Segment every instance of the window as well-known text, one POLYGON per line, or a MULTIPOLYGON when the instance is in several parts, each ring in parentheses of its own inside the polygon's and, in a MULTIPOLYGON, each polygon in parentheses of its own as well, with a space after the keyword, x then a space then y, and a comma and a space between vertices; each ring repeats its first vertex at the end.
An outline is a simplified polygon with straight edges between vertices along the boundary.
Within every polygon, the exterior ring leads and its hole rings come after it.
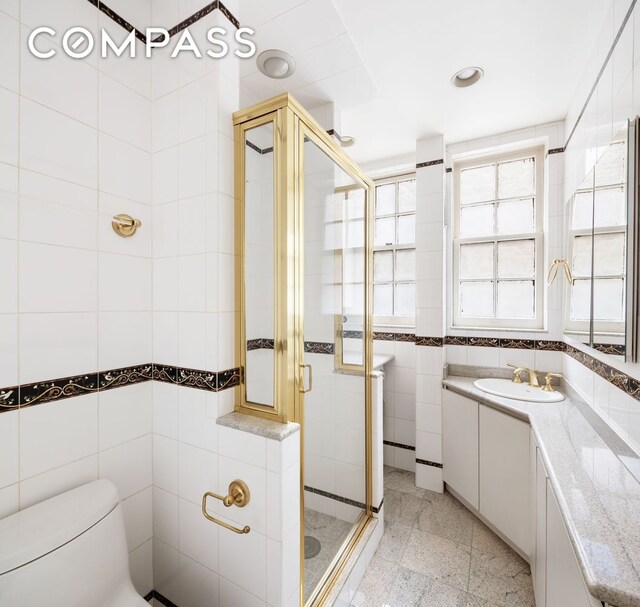
POLYGON ((539 147, 496 155, 470 158, 453 163, 454 206, 453 325, 464 327, 485 327, 519 329, 543 329, 543 322, 543 207, 543 148, 539 147))
POLYGON ((374 285, 374 316, 377 324, 413 324, 415 317, 415 237, 416 215, 416 192, 414 175, 404 175, 382 180, 376 182, 376 199, 375 204, 373 281, 374 285))

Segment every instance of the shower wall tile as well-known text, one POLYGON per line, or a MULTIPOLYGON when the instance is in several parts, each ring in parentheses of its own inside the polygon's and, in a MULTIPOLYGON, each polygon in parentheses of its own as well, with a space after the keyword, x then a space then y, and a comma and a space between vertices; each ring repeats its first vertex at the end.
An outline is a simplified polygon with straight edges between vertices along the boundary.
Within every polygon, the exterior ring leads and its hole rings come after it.
POLYGON ((0 37, 2 38, 4 51, 0 63, 0 86, 17 93, 19 89, 19 51, 20 29, 19 22, 5 13, 0 13, 0 37))
POLYGON ((100 189, 105 192, 142 203, 149 204, 151 200, 151 161, 150 156, 147 152, 106 134, 100 133, 99 140, 100 176, 100 189))
MULTIPOLYGON (((23 98, 20 104, 20 164, 23 168, 77 184, 96 189, 98 181, 98 152, 97 145, 98 135, 96 130, 44 106, 23 98)), ((12 125, 18 123, 12 120, 12 125)))

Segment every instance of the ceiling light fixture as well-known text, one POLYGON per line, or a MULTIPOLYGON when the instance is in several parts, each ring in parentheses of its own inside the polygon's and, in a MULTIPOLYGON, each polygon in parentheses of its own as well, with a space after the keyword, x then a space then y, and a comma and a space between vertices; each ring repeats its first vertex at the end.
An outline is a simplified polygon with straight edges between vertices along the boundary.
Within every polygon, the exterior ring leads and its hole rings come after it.
POLYGON ((257 64, 259 71, 268 77, 275 79, 281 79, 289 77, 294 73, 296 65, 294 59, 288 54, 283 51, 275 49, 271 49, 261 53, 257 58, 257 64))
POLYGON ((460 88, 468 87, 476 83, 483 77, 484 73, 482 69, 478 67, 467 67, 460 70, 452 77, 451 82, 453 86, 460 88))
POLYGON ((341 146, 344 147, 349 147, 353 146, 356 142, 355 138, 351 136, 340 136, 339 141, 341 146))

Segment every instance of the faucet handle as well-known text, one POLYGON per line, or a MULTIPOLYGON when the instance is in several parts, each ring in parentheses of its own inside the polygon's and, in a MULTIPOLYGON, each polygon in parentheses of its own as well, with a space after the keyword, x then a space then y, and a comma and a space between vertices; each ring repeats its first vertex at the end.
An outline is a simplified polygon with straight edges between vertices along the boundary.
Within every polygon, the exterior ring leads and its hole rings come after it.
POLYGON ((514 375, 513 379, 513 383, 520 384, 522 383, 522 380, 520 376, 521 372, 526 369, 525 368, 512 363, 507 363, 507 366, 514 369, 513 373, 514 375))
POLYGON ((560 373, 547 372, 545 376, 545 385, 542 390, 549 392, 553 392, 554 390, 552 384, 552 378, 556 377, 557 378, 561 378, 564 376, 560 373))

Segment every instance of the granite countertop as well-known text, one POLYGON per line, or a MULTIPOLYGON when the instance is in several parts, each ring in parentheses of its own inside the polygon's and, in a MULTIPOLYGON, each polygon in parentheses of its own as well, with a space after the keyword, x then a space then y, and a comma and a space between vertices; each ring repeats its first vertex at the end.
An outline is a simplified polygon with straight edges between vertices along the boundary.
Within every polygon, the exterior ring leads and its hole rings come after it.
POLYGON ((300 425, 292 422, 288 423, 281 423, 276 421, 236 412, 232 412, 217 419, 217 425, 231 428, 264 437, 268 439, 279 441, 283 440, 300 429, 300 425))
POLYGON ((616 449, 616 439, 606 434, 614 434, 585 404, 569 398, 559 403, 531 403, 494 396, 483 392, 473 386, 473 377, 449 376, 442 384, 450 390, 530 423, 555 494, 588 589, 595 598, 617 607, 640 607, 640 483, 622 460, 631 458, 637 463, 638 458, 627 448, 616 449))

